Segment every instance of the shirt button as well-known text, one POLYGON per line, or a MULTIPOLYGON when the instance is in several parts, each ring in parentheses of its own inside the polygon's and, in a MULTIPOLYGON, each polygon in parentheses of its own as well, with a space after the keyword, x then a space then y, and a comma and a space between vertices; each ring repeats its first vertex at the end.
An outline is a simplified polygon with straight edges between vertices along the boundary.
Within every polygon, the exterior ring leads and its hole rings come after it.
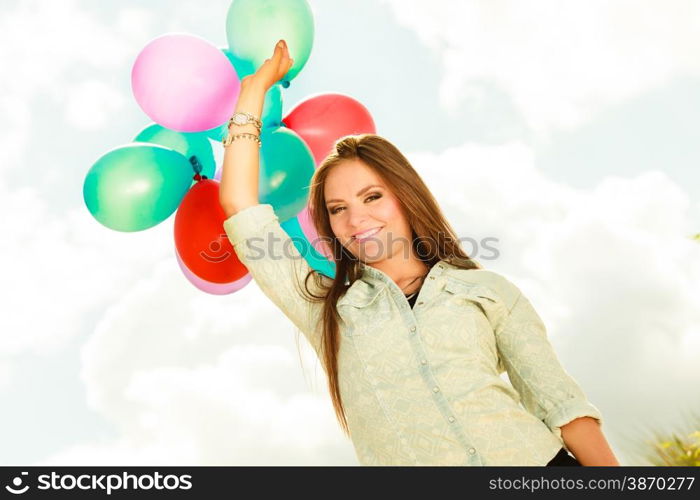
POLYGON ((421 364, 425 365, 427 364, 427 360, 426 359, 422 359, 421 362, 421 364))
POLYGON ((455 420, 456 419, 452 416, 451 416, 447 419, 451 422, 454 422, 455 420))
POLYGON ((439 392, 439 388, 440 387, 436 386, 434 388, 433 386, 433 390, 435 393, 439 392))
POLYGON ((473 454, 477 451, 473 448, 469 448, 469 450, 468 450, 470 454, 473 454))
POLYGON ((416 328, 417 327, 413 326, 410 328, 411 332, 415 332, 416 328))

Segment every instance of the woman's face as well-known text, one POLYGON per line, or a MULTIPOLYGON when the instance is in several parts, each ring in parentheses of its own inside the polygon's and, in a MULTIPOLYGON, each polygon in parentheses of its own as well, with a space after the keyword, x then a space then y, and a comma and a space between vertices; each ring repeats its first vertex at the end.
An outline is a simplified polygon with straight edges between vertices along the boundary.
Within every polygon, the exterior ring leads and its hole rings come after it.
POLYGON ((325 182, 324 193, 330 224, 335 235, 350 253, 367 264, 375 263, 394 256, 404 256, 408 259, 412 233, 410 225, 397 199, 377 174, 360 160, 346 160, 332 169, 325 182), (371 235, 359 239, 355 237, 365 232, 371 235), (371 234, 373 229, 379 228, 378 232, 371 234))

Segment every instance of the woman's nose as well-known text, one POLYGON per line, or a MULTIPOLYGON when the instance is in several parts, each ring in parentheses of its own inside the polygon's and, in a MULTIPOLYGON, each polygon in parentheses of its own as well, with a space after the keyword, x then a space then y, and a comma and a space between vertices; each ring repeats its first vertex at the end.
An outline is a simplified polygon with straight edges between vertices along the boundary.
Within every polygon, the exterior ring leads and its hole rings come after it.
POLYGON ((354 208, 348 209, 349 213, 348 222, 351 228, 357 231, 364 229, 367 224, 368 215, 366 210, 363 208, 354 208))

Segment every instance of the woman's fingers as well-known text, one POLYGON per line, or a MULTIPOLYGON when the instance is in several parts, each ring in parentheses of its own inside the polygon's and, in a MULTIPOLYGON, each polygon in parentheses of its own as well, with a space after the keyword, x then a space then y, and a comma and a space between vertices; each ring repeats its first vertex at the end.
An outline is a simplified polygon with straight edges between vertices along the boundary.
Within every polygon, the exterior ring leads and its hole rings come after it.
POLYGON ((291 66, 290 62, 292 61, 289 55, 289 51, 286 42, 282 41, 283 45, 281 52, 282 54, 280 59, 278 62, 277 71, 280 79, 289 71, 291 66))
POLYGON ((288 60, 289 60, 287 56, 283 56, 279 61, 277 68, 278 73, 279 73, 283 76, 286 71, 287 66, 288 64, 288 60))
POLYGON ((275 47, 273 54, 273 60, 275 57, 279 61, 280 58, 283 57, 285 51, 284 46, 282 41, 279 41, 275 47))
MULTIPOLYGON (((287 62, 288 62, 290 68, 293 64, 293 60, 290 56, 288 47, 285 42, 285 49, 287 62)), ((287 71, 289 69, 288 67, 287 71)))

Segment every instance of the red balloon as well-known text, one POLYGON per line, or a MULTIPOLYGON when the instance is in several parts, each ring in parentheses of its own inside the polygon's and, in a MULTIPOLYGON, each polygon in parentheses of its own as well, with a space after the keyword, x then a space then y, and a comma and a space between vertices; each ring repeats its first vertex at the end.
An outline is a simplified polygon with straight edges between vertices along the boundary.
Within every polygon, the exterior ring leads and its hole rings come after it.
POLYGON ((226 216, 219 202, 219 182, 211 179, 203 179, 192 186, 183 198, 177 210, 174 223, 174 236, 177 252, 187 268, 199 278, 214 283, 229 283, 245 276, 249 271, 240 261, 228 238, 223 226, 226 216))
POLYGON ((282 121, 284 125, 300 135, 311 150, 317 166, 332 151, 334 142, 343 136, 364 133, 376 133, 375 124, 369 111, 363 104, 348 95, 337 93, 325 93, 309 97, 298 103, 287 115, 282 121))

